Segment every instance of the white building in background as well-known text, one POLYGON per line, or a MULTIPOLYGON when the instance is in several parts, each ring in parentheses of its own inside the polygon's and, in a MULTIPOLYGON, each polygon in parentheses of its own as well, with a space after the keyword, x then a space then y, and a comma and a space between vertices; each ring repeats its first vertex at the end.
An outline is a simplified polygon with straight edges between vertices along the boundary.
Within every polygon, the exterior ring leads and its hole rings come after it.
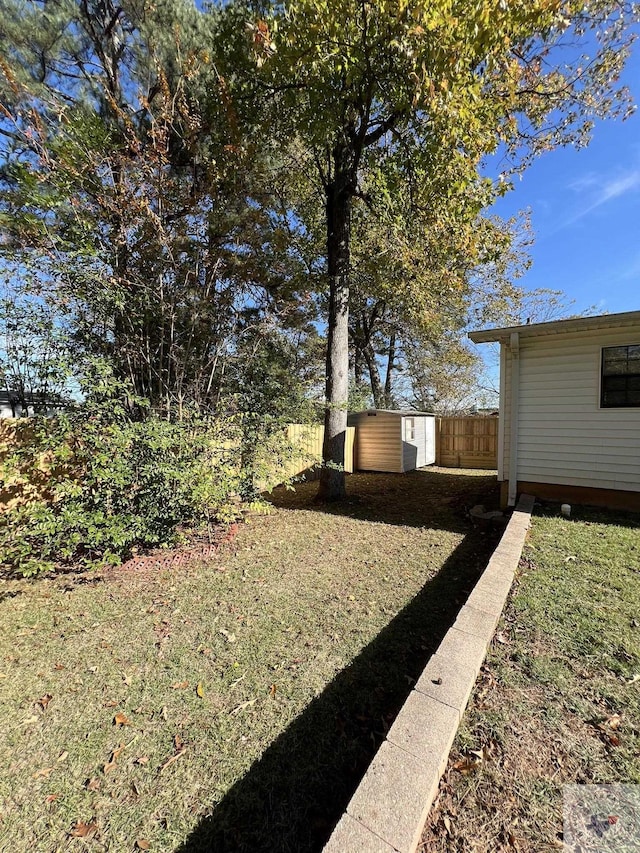
POLYGON ((469 338, 476 343, 500 342, 500 414, 498 438, 498 478, 502 483, 502 503, 513 506, 519 493, 524 492, 546 499, 640 510, 640 311, 621 313, 470 332, 469 338))

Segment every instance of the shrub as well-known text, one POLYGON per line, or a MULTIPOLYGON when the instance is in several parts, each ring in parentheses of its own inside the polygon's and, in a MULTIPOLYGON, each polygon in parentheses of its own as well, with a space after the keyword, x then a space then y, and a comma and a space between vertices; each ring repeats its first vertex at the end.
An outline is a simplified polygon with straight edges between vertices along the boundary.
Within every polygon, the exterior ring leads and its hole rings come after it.
POLYGON ((14 444, 1 462, 10 485, 23 481, 22 498, 6 508, 0 533, 4 565, 27 576, 65 564, 78 563, 85 566, 106 562, 117 563, 137 549, 173 543, 184 526, 206 529, 211 524, 236 518, 240 510, 237 495, 243 482, 230 429, 225 435, 219 424, 203 419, 174 424, 153 416, 137 422, 88 408, 51 419, 33 418, 16 424, 14 444), (48 474, 46 488, 29 488, 31 479, 42 485, 42 471, 48 474))

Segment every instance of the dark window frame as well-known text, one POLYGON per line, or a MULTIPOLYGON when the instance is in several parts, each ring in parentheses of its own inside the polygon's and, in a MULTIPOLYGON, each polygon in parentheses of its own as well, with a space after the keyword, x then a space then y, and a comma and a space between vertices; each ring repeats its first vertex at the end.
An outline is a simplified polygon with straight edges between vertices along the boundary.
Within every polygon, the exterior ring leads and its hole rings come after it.
POLYGON ((630 359, 630 350, 640 348, 640 344, 636 343, 601 348, 600 379, 600 408, 640 408, 640 390, 631 387, 631 380, 635 380, 634 385, 640 385, 640 359, 636 358, 630 359), (619 352, 626 349, 626 356, 607 361, 607 352, 611 355, 613 350, 619 352), (619 365, 626 361, 626 368, 621 371, 612 371, 610 366, 617 362, 619 365), (607 396, 616 393, 621 401, 613 402, 606 400, 607 396), (609 364, 609 372, 606 371, 609 364), (616 385, 620 387, 612 387, 616 385))

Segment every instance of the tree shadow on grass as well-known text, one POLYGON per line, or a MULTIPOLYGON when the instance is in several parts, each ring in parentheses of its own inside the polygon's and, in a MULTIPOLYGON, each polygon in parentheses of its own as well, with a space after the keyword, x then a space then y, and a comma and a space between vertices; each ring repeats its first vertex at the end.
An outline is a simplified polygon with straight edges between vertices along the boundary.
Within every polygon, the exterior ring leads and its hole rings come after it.
POLYGON ((469 529, 468 511, 474 504, 483 503, 487 509, 498 508, 499 494, 495 473, 489 472, 467 476, 454 470, 424 468, 403 474, 362 472, 347 476, 347 499, 336 503, 319 503, 315 500, 318 488, 317 482, 297 482, 293 488, 278 487, 264 497, 280 509, 308 510, 357 519, 410 527, 426 527, 464 532, 469 529))
MULTIPOLYGON (((244 851, 278 853, 308 853, 321 850, 421 671, 455 618, 492 552, 502 530, 473 528, 465 521, 466 536, 441 569, 354 660, 306 708, 201 821, 177 853, 240 853, 244 851)), ((351 514, 363 510, 357 502, 352 506, 342 505, 329 511, 351 514)))
MULTIPOLYGON (((564 518, 564 523, 583 523, 613 525, 633 529, 640 528, 640 512, 629 510, 609 509, 600 507, 583 505, 574 505, 571 510, 570 518, 564 518)), ((560 508, 561 503, 557 501, 547 501, 536 498, 536 516, 552 518, 561 516, 560 508)))

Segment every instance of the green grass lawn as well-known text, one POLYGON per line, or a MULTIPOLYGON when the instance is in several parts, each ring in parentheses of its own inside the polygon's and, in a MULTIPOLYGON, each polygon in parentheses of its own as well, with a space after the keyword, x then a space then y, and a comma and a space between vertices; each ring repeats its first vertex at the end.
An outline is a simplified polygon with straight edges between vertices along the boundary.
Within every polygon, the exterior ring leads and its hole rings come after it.
POLYGON ((314 504, 315 483, 273 493, 274 513, 253 518, 213 558, 160 568, 108 570, 101 574, 48 576, 31 581, 3 578, 0 585, 0 843, 1 851, 190 851, 302 851, 320 849, 416 678, 487 561, 498 532, 471 526, 466 510, 479 500, 496 501, 496 479, 483 472, 449 472, 432 469, 405 475, 355 475, 349 478, 349 502, 325 509, 314 504))
POLYGON ((460 730, 423 841, 423 853, 438 851, 515 851, 533 853, 562 849, 562 786, 566 783, 640 783, 640 517, 576 508, 571 520, 560 517, 557 507, 537 512, 508 606, 460 730))

